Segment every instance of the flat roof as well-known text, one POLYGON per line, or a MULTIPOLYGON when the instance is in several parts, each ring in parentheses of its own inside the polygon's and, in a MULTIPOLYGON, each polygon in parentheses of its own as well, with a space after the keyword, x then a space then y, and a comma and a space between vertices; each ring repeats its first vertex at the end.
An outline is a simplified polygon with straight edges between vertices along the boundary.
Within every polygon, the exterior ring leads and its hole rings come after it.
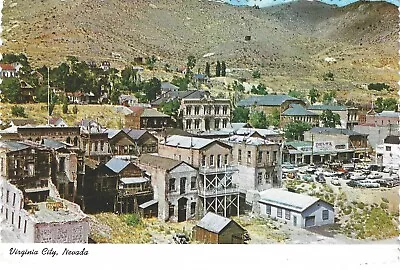
POLYGON ((150 181, 150 180, 143 177, 124 177, 120 179, 121 182, 125 184, 135 184, 144 183, 150 181))
POLYGON ((156 200, 150 200, 150 201, 140 204, 139 207, 140 208, 144 209, 157 203, 159 202, 156 200))

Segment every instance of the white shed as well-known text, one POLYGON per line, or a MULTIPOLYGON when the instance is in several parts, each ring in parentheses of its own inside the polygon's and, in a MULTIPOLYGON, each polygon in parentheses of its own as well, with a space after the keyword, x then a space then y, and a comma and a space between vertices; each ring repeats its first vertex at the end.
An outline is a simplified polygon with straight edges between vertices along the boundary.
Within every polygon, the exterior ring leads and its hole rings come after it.
POLYGON ((285 221, 289 224, 301 228, 333 224, 334 222, 334 209, 333 205, 318 198, 302 194, 295 193, 279 189, 271 189, 260 192, 260 200, 258 201, 259 205, 260 216, 265 217, 275 218, 281 221, 285 221))

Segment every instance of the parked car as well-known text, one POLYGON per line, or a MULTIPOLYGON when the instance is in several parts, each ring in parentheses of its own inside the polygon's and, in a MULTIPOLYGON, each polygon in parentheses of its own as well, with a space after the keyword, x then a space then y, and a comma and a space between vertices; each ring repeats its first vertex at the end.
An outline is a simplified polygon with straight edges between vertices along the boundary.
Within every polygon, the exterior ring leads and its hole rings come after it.
POLYGON ((326 183, 326 181, 324 176, 321 172, 317 177, 316 180, 317 182, 322 183, 326 183))
POLYGON ((368 180, 363 180, 359 181, 359 183, 361 187, 372 188, 379 188, 380 186, 380 184, 374 181, 368 180))
POLYGON ((380 179, 379 184, 380 182, 380 186, 390 188, 395 187, 400 185, 400 181, 399 180, 391 179, 380 179))
POLYGON ((360 187, 361 186, 359 182, 355 180, 350 180, 350 181, 346 183, 349 187, 360 187))
POLYGON ((373 172, 366 177, 369 179, 378 179, 382 178, 382 174, 381 174, 377 172, 373 172))
POLYGON ((331 183, 336 186, 340 186, 341 185, 339 179, 340 178, 335 177, 333 179, 332 177, 331 183))
POLYGON ((366 176, 362 174, 356 173, 354 175, 353 173, 350 177, 350 180, 365 180, 366 178, 366 176))

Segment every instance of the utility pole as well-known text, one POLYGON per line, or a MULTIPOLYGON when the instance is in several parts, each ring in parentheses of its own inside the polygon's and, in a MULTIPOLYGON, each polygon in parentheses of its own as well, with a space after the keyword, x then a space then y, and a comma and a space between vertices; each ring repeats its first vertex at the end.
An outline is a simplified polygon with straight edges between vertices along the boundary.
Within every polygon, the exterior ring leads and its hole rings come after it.
POLYGON ((48 75, 47 73, 48 77, 47 80, 47 84, 48 100, 48 121, 47 125, 50 126, 50 95, 49 80, 50 82, 49 77, 49 67, 47 67, 48 75))
POLYGON ((315 135, 311 134, 311 139, 312 145, 311 150, 310 165, 313 165, 313 161, 314 147, 313 142, 314 144, 314 136, 315 135))

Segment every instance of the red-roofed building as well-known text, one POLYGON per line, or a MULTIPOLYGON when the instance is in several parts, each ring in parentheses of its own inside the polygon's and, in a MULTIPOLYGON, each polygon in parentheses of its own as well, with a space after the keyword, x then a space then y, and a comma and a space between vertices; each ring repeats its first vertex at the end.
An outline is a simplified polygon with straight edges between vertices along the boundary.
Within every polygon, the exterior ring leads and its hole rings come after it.
POLYGON ((3 78, 16 77, 17 75, 17 71, 14 65, 12 64, 6 64, 0 63, 0 77, 3 78))

